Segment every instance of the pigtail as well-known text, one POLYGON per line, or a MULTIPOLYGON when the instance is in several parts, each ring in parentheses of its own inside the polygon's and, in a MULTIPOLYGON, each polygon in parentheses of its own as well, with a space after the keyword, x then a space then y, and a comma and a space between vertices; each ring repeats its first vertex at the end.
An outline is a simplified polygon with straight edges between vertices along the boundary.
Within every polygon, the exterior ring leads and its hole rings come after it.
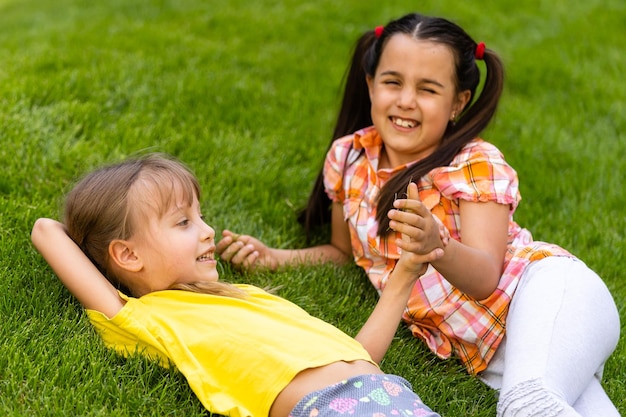
POLYGON ((367 74, 365 70, 367 65, 367 61, 371 59, 373 46, 377 38, 374 31, 371 30, 366 32, 360 37, 355 46, 351 62, 344 79, 344 92, 340 109, 333 134, 333 140, 355 132, 372 124, 371 113, 371 105, 368 87, 366 79, 367 74))
MULTIPOLYGON (((371 113, 371 105, 367 83, 364 62, 371 54, 371 50, 377 38, 374 31, 370 30, 364 33, 358 40, 355 45, 351 61, 344 76, 344 90, 341 104, 331 141, 326 151, 328 151, 336 139, 340 138, 372 124, 371 113)), ((318 174, 308 200, 307 207, 299 213, 298 220, 304 227, 306 234, 306 240, 309 241, 311 233, 314 228, 329 223, 331 219, 331 201, 326 194, 323 179, 323 165, 318 174)))
POLYGON ((484 130, 485 130, 495 115, 500 98, 503 90, 504 82, 504 66, 499 56, 489 49, 485 49, 483 57, 486 70, 485 81, 481 93, 468 109, 464 112, 459 124, 466 129, 465 135, 477 136, 484 130))

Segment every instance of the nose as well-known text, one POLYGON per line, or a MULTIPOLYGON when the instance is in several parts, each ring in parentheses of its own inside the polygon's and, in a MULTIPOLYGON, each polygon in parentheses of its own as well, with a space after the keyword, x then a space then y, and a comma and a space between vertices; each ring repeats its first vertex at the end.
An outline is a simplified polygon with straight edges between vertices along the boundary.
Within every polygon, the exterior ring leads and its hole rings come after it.
POLYGON ((399 92, 398 101, 398 106, 401 108, 406 108, 411 109, 416 106, 416 93, 413 88, 408 87, 410 86, 406 86, 399 92))
POLYGON ((203 220, 202 219, 200 223, 201 235, 201 240, 213 240, 215 236, 215 230, 210 226, 203 220))

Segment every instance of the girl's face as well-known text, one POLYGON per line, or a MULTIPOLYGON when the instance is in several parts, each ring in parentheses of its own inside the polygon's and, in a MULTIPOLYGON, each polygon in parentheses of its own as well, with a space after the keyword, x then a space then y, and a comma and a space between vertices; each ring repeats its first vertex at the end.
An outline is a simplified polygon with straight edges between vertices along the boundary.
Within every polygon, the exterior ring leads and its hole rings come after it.
POLYGON ((427 40, 416 40, 405 34, 397 34, 390 37, 384 47, 375 75, 367 79, 372 106, 371 111, 372 120, 384 143, 384 149, 381 158, 381 168, 390 168, 421 159, 431 154, 439 145, 448 124, 453 117, 460 112, 469 99, 470 91, 456 93, 454 56, 447 46, 427 40))
POLYGON ((163 216, 159 216, 153 208, 145 209, 143 218, 136 220, 141 223, 137 228, 138 232, 130 239, 133 243, 135 251, 141 259, 143 267, 141 274, 137 274, 137 279, 133 279, 133 292, 142 295, 149 292, 167 289, 175 283, 189 283, 201 281, 216 281, 220 278, 216 267, 218 262, 214 259, 215 247, 215 231, 204 222, 196 195, 191 203, 183 201, 182 193, 175 193, 176 197, 163 216))

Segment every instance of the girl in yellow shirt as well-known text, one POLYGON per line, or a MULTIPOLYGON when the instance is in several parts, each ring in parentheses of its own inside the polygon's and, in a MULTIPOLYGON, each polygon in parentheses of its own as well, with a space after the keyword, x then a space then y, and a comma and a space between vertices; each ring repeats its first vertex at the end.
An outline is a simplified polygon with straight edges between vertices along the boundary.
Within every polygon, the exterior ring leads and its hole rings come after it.
MULTIPOLYGON (((233 416, 330 416, 348 413, 354 416, 392 415, 437 416, 416 395, 407 381, 398 376, 384 374, 377 365, 388 349, 415 281, 426 271, 429 262, 443 255, 443 248, 436 248, 426 256, 407 252, 399 261, 377 306, 355 339, 329 324, 310 315, 293 303, 252 286, 219 282, 215 252, 215 231, 204 222, 199 203, 200 187, 194 175, 181 163, 157 154, 97 169, 83 178, 67 196, 64 224, 47 218, 37 220, 32 231, 32 241, 63 283, 85 308, 90 319, 107 345, 126 355, 137 352, 158 361, 163 366, 174 365, 181 371, 202 403, 211 413, 233 416)), ((414 184, 408 189, 408 198, 399 201, 406 223, 413 221, 417 190, 414 184)), ((409 233, 403 236, 407 245, 412 240, 409 233)))

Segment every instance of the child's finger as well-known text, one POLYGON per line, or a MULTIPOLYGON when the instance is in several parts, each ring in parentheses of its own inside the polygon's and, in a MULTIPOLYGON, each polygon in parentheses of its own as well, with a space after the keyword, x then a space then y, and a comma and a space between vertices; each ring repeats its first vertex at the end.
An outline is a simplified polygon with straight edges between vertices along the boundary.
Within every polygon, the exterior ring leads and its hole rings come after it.
POLYGON ((249 269, 253 269, 256 265, 256 263, 259 257, 259 255, 258 251, 254 251, 248 255, 243 263, 244 268, 249 269))
MULTIPOLYGON (((248 258, 256 252, 256 251, 253 245, 242 245, 237 252, 231 259, 230 262, 237 265, 245 265, 248 258)), ((237 244, 242 244, 241 242, 237 242, 237 244)))
POLYGON ((216 246, 216 252, 220 257, 223 261, 232 262, 232 260, 237 254, 241 248, 243 244, 236 242, 232 242, 227 245, 224 241, 231 238, 225 238, 218 244, 219 248, 216 246))
MULTIPOLYGON (((228 230, 224 230, 222 233, 223 238, 216 244, 216 253, 219 255, 226 255, 221 258, 229 257, 227 252, 236 252, 238 249, 236 245, 232 245, 235 243, 243 236, 232 232, 228 230)), ((229 255, 232 256, 232 254, 229 255)))
POLYGON ((222 232, 222 236, 225 237, 230 237, 234 240, 232 241, 236 241, 241 235, 233 232, 227 229, 224 229, 222 232))
POLYGON ((450 236, 450 234, 448 230, 443 224, 439 224, 439 226, 440 238, 445 248, 449 242, 450 236))
POLYGON ((407 199, 420 201, 419 196, 419 194, 417 184, 411 181, 408 185, 407 188, 407 199))
POLYGON ((410 182, 407 187, 407 199, 398 199, 394 201, 394 207, 395 207, 404 211, 407 211, 422 215, 425 215, 428 210, 423 204, 420 199, 417 184, 410 182))
POLYGON ((440 248, 436 247, 429 251, 420 241, 411 240, 397 239, 396 242, 397 246, 401 249, 403 254, 411 254, 413 257, 413 262, 417 262, 421 263, 426 262, 431 262, 436 260, 443 256, 444 251, 440 248))
POLYGON ((226 251, 233 242, 232 238, 229 236, 224 236, 216 245, 216 252, 219 256, 220 255, 226 251))

